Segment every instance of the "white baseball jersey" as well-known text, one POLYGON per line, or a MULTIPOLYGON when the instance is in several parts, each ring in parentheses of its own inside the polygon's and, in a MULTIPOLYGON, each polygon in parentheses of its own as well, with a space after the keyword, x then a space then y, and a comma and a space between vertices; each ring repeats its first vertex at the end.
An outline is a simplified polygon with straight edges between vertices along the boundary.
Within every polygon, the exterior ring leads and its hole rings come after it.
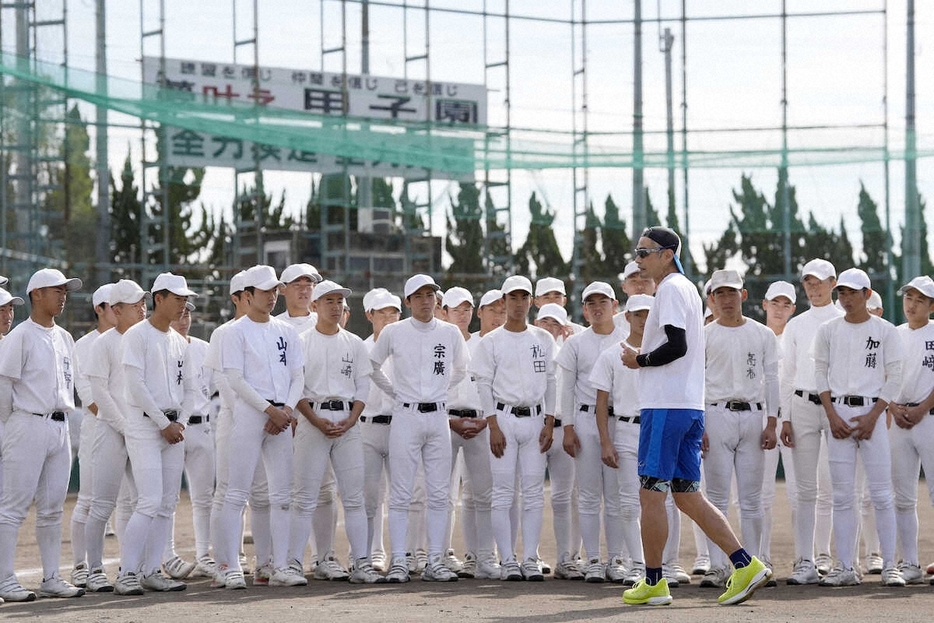
POLYGON ((563 425, 575 424, 580 405, 596 406, 596 390, 590 382, 590 374, 597 359, 604 350, 625 340, 628 333, 614 324, 614 330, 608 334, 596 334, 591 326, 582 332, 569 337, 556 356, 556 364, 561 368, 558 372, 562 401, 560 411, 563 425))
POLYGON ((74 341, 69 333, 57 325, 45 328, 28 318, 10 331, 0 344, 0 375, 14 381, 11 393, 0 400, 0 419, 6 421, 11 412, 16 411, 38 414, 48 414, 56 411, 71 412, 74 408, 74 341), (55 366, 50 369, 50 361, 55 366))
POLYGON ((192 374, 194 389, 194 401, 191 407, 191 415, 205 416, 211 413, 211 391, 209 385, 211 377, 211 369, 204 364, 209 346, 208 342, 195 337, 190 337, 187 352, 188 364, 192 374))
POLYGON ((870 315, 868 321, 857 323, 847 322, 843 316, 829 321, 819 327, 813 343, 813 355, 818 394, 829 390, 833 397, 848 395, 870 397, 878 397, 887 402, 892 402, 897 396, 901 386, 903 351, 902 342, 894 326, 886 320, 870 315))
POLYGON ((287 310, 274 317, 292 327, 299 335, 304 332, 317 326, 318 314, 315 312, 311 312, 307 315, 303 316, 291 316, 287 310))
POLYGON ((642 409, 704 409, 705 355, 701 299, 695 287, 682 273, 670 273, 659 283, 653 305, 649 312, 644 332, 642 353, 650 353, 668 341, 664 327, 669 325, 686 330, 687 351, 685 355, 664 366, 650 366, 640 368, 640 385, 650 390, 641 392, 642 409))
POLYGON ((221 408, 229 413, 233 406, 235 397, 223 373, 222 356, 222 346, 224 337, 229 329, 236 320, 231 320, 214 329, 211 335, 203 366, 212 371, 212 379, 217 389, 220 398, 221 408))
POLYGON ((125 368, 123 364, 123 335, 113 328, 104 333, 95 343, 89 362, 90 368, 89 372, 91 379, 94 401, 98 407, 98 419, 107 423, 119 433, 124 435, 129 409, 124 391, 126 385, 125 368))
POLYGON ((393 385, 397 402, 406 403, 447 402, 449 387, 460 382, 464 375, 469 357, 463 337, 456 326, 433 318, 426 324, 411 317, 384 327, 371 353, 371 358, 377 368, 392 356, 394 374, 393 385))
MULTIPOLYGON (((368 396, 366 397, 364 410, 361 415, 368 417, 380 415, 390 415, 392 412, 394 399, 392 395, 388 394, 375 382, 371 382, 368 396)), ((381 371, 391 382, 392 370, 392 361, 385 361, 381 367, 381 371)), ((363 341, 369 353, 371 353, 375 343, 372 335, 363 341)))
MULTIPOLYGON (((602 351, 594 365, 590 375, 589 380, 594 389, 609 392, 609 405, 613 407, 615 416, 634 416, 640 414, 639 385, 639 378, 638 371, 627 368, 622 364, 622 347, 618 344, 609 347, 602 351)), ((625 342, 629 348, 636 348, 625 342)))
POLYGON ((540 328, 530 325, 523 332, 506 331, 505 326, 497 328, 481 338, 469 369, 476 379, 478 391, 484 414, 488 416, 496 414, 498 402, 513 406, 530 406, 543 405, 545 415, 553 415, 555 411, 555 382, 554 340, 550 333, 540 328))
MULTIPOLYGON (((468 373, 458 384, 452 385, 449 392, 448 409, 475 409, 479 411, 482 407, 475 377, 472 373, 468 373)), ((470 334, 470 338, 466 342, 467 350, 472 362, 482 338, 475 334, 470 334)))
POLYGON ((125 397, 130 411, 128 419, 129 426, 146 425, 148 419, 160 429, 166 428, 170 423, 163 411, 174 410, 188 414, 190 407, 193 388, 191 374, 186 364, 186 353, 188 344, 182 336, 173 330, 162 331, 153 326, 149 320, 143 320, 130 328, 123 336, 123 347, 122 362, 125 367, 126 381, 125 397))
POLYGON ((301 338, 304 360, 304 384, 303 397, 313 402, 335 400, 350 401, 367 399, 370 388, 369 376, 372 370, 367 347, 359 337, 341 328, 335 335, 326 335, 313 328, 302 333, 301 338))
POLYGON ((301 397, 302 388, 301 377, 303 364, 300 340, 294 329, 286 323, 274 318, 262 323, 255 322, 247 316, 243 316, 231 325, 221 344, 221 360, 227 381, 239 399, 261 412, 268 408, 270 402, 277 402, 294 409, 301 397), (238 384, 233 373, 240 373, 244 382, 238 384), (299 382, 293 382, 297 375, 299 382))
POLYGON ((795 390, 801 390, 808 393, 816 393, 817 387, 815 380, 812 346, 817 330, 824 322, 842 316, 843 312, 832 303, 821 307, 812 307, 800 315, 789 320, 783 333, 783 348, 782 375, 780 388, 782 412, 790 415, 791 400, 795 390))
POLYGON ((766 415, 777 415, 779 406, 778 369, 778 350, 776 336, 767 326, 746 317, 739 327, 724 326, 718 322, 709 323, 704 329, 706 341, 706 402, 710 404, 734 400, 748 402, 766 401, 766 415))
POLYGON ((85 409, 94 402, 91 389, 91 383, 89 377, 89 367, 93 346, 96 341, 102 334, 96 328, 86 334, 75 342, 74 348, 76 361, 75 364, 75 387, 81 404, 85 409))
POLYGON ((911 329, 907 323, 899 326, 897 332, 901 339, 904 350, 904 361, 901 387, 895 402, 899 404, 906 404, 910 403, 919 404, 928 398, 934 388, 934 322, 930 322, 925 326, 918 329, 911 329))

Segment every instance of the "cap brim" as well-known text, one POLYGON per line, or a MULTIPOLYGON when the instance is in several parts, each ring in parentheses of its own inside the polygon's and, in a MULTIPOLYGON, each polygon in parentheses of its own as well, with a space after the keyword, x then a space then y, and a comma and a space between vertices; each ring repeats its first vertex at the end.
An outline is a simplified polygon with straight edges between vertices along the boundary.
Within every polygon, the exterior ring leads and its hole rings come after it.
POLYGON ((834 285, 834 290, 844 287, 855 290, 872 289, 863 284, 857 284, 850 282, 845 281, 843 282, 837 282, 835 286, 834 285))
POLYGON ((346 288, 336 288, 314 297, 313 300, 315 302, 322 298, 331 294, 339 294, 346 299, 351 294, 351 290, 346 288))
POLYGON ((4 306, 11 303, 15 306, 24 305, 25 302, 23 298, 14 296, 8 300, 1 303, 0 302, 0 306, 4 306))
MULTIPOLYGON (((258 284, 254 284, 252 287, 262 290, 272 290, 283 284, 277 280, 270 280, 258 284)), ((195 295, 192 291, 190 295, 195 295)))

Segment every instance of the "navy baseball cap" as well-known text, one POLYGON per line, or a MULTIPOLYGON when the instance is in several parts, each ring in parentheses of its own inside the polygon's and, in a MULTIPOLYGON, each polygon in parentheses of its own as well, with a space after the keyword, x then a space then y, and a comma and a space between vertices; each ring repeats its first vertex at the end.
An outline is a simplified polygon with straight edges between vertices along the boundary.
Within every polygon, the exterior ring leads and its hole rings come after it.
POLYGON ((648 238, 656 242, 662 248, 674 250, 674 261, 677 268, 680 273, 684 274, 684 270, 680 260, 681 244, 681 239, 675 231, 666 227, 657 226, 646 228, 640 236, 648 238))

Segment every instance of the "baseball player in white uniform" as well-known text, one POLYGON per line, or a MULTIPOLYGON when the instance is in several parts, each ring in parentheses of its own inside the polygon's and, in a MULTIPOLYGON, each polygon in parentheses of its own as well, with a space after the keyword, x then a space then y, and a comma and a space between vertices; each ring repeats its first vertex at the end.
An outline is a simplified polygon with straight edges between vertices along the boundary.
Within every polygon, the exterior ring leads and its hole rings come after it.
MULTIPOLYGON (((556 304, 562 307, 566 307, 567 301, 567 297, 565 285, 563 280, 553 277, 544 277, 537 280, 535 286, 535 296, 533 302, 535 307, 539 309, 543 306, 550 303, 556 304)), ((572 321, 569 324, 569 330, 566 337, 582 332, 585 327, 572 321)))
POLYGON ((354 562, 350 583, 375 583, 383 579, 370 565, 367 547, 367 521, 364 503, 364 463, 360 460, 363 450, 360 428, 356 425, 369 391, 371 368, 368 351, 361 338, 340 328, 344 302, 352 291, 326 279, 318 284, 312 296, 318 318, 317 325, 301 334, 304 368, 304 392, 297 408, 301 414, 295 432, 289 569, 302 576, 302 559, 309 536, 323 477, 329 462, 333 466, 344 510, 345 526, 354 562))
POLYGON ((195 305, 189 300, 181 317, 169 325, 188 341, 187 355, 195 386, 194 401, 187 419, 185 437, 182 443, 184 447, 184 469, 191 503, 195 545, 195 562, 183 560, 175 551, 173 515, 173 530, 167 543, 163 558, 165 571, 173 578, 180 579, 187 577, 213 577, 216 570, 214 560, 210 557, 211 539, 210 529, 215 478, 215 443, 213 431, 210 423, 211 369, 204 365, 209 343, 189 335, 195 305))
POLYGON ((554 341, 548 331, 527 324, 532 294, 532 283, 523 276, 511 276, 505 280, 502 287, 506 310, 506 324, 482 337, 469 368, 475 377, 481 402, 489 427, 489 441, 493 457, 491 465, 493 483, 492 520, 494 534, 501 559, 501 580, 543 581, 543 573, 539 566, 537 551, 542 527, 544 500, 545 454, 552 442, 556 389, 554 359, 554 341), (517 474, 522 496, 522 513, 521 524, 523 549, 521 566, 516 557, 510 511, 514 502, 517 474))
POLYGON ((451 456, 450 430, 446 410, 449 386, 460 382, 465 373, 468 356, 463 338, 455 326, 435 319, 436 293, 440 289, 430 276, 419 274, 408 279, 404 288, 406 306, 412 311, 412 317, 385 327, 371 352, 371 358, 377 368, 388 359, 392 359, 396 400, 390 432, 390 485, 389 526, 393 560, 386 580, 393 582, 406 582, 410 578, 404 550, 408 528, 408 512, 418 465, 423 464, 426 479, 428 562, 421 579, 428 581, 454 581, 459 578, 442 563, 442 550, 447 522, 451 456))
MULTIPOLYGON (((76 369, 75 374, 75 386, 83 411, 80 421, 80 435, 78 447, 79 481, 78 497, 71 518, 71 538, 74 561, 71 577, 71 582, 80 588, 87 588, 88 568, 85 528, 91 503, 92 491, 92 448, 94 440, 98 407, 93 400, 87 372, 92 347, 97 338, 116 324, 108 299, 111 284, 106 284, 99 287, 92 295, 92 304, 97 320, 97 327, 75 342, 76 369)), ((0 324, 0 332, 4 328, 0 324)))
POLYGON ((640 414, 638 373, 622 365, 622 346, 638 350, 641 346, 646 318, 653 303, 653 297, 646 294, 631 294, 627 300, 625 308, 626 325, 631 330, 623 343, 612 345, 602 352, 595 363, 589 380, 596 390, 596 422, 600 440, 603 464, 612 470, 616 479, 617 497, 607 496, 605 503, 616 503, 624 542, 629 555, 627 570, 622 583, 630 587, 643 578, 645 573, 640 527, 640 515, 638 463, 638 446, 640 430, 640 414))
POLYGON ((138 493, 137 505, 127 525, 121 548, 121 570, 114 588, 115 593, 123 595, 139 594, 145 589, 156 591, 182 591, 188 586, 163 575, 161 571, 162 554, 170 533, 184 465, 183 424, 193 404, 194 385, 191 371, 187 365, 187 341, 169 326, 183 314, 188 297, 197 295, 188 288, 185 277, 163 272, 155 279, 152 287, 153 311, 149 318, 130 327, 122 337, 122 352, 128 409, 125 433, 126 444, 138 493))
POLYGON ((74 343, 72 337, 54 321, 63 312, 68 293, 81 287, 80 279, 66 277, 57 269, 41 269, 31 276, 26 289, 31 308, 29 319, 21 323, 4 338, 0 350, 0 421, 5 422, 2 443, 3 470, 5 480, 0 502, 0 599, 8 601, 34 601, 37 594, 20 585, 14 573, 14 564, 18 532, 32 503, 36 504, 36 536, 42 561, 43 579, 38 595, 50 597, 80 597, 85 592, 59 577, 63 507, 67 491, 71 458, 67 417, 74 409, 74 343))
MULTIPOLYGON (((650 278, 642 276, 639 271, 638 266, 634 261, 630 261, 625 267, 623 272, 619 276, 621 290, 625 294, 627 298, 636 295, 645 295, 654 296, 656 287, 654 281, 650 278)), ((620 310, 614 318, 615 323, 620 326, 626 327, 628 333, 628 329, 625 311, 620 310)))
POLYGON ((86 588, 91 592, 112 592, 114 588, 103 571, 103 555, 106 525, 114 510, 122 487, 128 487, 132 498, 137 497, 125 436, 130 409, 125 397, 126 381, 123 360, 123 337, 129 328, 144 320, 151 296, 132 280, 121 280, 111 286, 108 303, 116 320, 116 326, 102 335, 94 344, 87 362, 92 398, 98 409, 98 422, 92 442, 93 479, 91 483, 92 500, 86 527, 88 559, 90 570, 86 588))
POLYGON ((292 475, 292 413, 301 396, 303 384, 302 372, 303 364, 298 334, 288 324, 271 317, 281 283, 270 266, 258 265, 247 270, 243 283, 248 312, 231 327, 223 339, 221 358, 226 380, 235 396, 233 407, 233 427, 229 434, 228 484, 220 522, 224 535, 221 541, 226 550, 224 557, 229 570, 218 566, 218 573, 225 572, 225 586, 230 589, 245 589, 240 563, 234 563, 242 513, 249 495, 257 464, 263 462, 268 480, 273 571, 268 581, 268 586, 295 586, 308 584, 304 576, 290 572, 287 566, 292 475))
MULTIPOLYGON (((717 270, 711 277, 711 290, 719 313, 717 320, 704 328, 706 351, 705 429, 702 446, 705 453, 703 463, 708 498, 725 516, 728 512, 732 482, 735 474, 738 493, 742 538, 750 555, 758 555, 762 529, 761 494, 764 464, 764 450, 774 448, 779 407, 778 366, 779 353, 775 334, 765 326, 743 315, 742 305, 747 296, 742 279, 735 270, 717 270), (763 427, 763 415, 768 418, 763 427)), ((708 548, 712 564, 701 582, 702 587, 723 588, 730 573, 727 555, 711 542, 708 548)))
POLYGON ((892 462, 885 416, 881 417, 890 402, 896 399, 901 386, 903 353, 902 343, 894 326, 868 312, 866 302, 871 292, 871 282, 863 270, 852 268, 841 273, 835 288, 846 315, 829 321, 819 327, 814 340, 813 350, 817 387, 832 435, 828 442, 834 511, 833 524, 838 564, 819 584, 830 586, 846 586, 860 584, 859 576, 854 567, 858 525, 858 512, 855 482, 857 456, 863 464, 876 513, 876 526, 883 560, 882 585, 887 586, 904 586, 905 582, 895 565, 896 525, 893 503, 892 462))
MULTIPOLYGON (((762 491, 761 495, 763 512, 762 533, 759 548, 759 558, 772 569, 771 556, 771 541, 773 521, 773 507, 776 491, 776 480, 778 464, 780 458, 784 474, 786 494, 791 512, 791 518, 795 516, 797 505, 797 487, 791 448, 779 443, 774 448, 765 450, 762 491)), ((769 287, 761 304, 766 313, 766 325, 776 336, 780 354, 779 369, 781 370, 782 349, 785 326, 795 312, 796 294, 794 286, 787 281, 775 281, 769 287)), ((767 424, 767 414, 763 423, 767 424)), ((782 414, 787 418, 789 414, 782 414)))
MULTIPOLYGON (((389 426, 392 420, 393 399, 392 388, 389 379, 391 375, 391 361, 382 365, 382 378, 387 379, 384 383, 371 376, 370 392, 359 420, 362 440, 365 470, 365 487, 364 491, 368 530, 367 550, 373 567, 382 573, 388 570, 383 541, 383 515, 387 490, 387 481, 389 465, 389 426)), ((368 292, 363 301, 365 313, 373 328, 373 334, 363 342, 370 352, 384 327, 400 320, 402 306, 401 299, 382 287, 368 292)))
MULTIPOLYGON (((919 562, 918 547, 919 529, 917 511, 919 470, 923 466, 925 474, 934 474, 934 323, 929 319, 934 307, 934 281, 928 275, 913 279, 897 291, 902 298, 906 323, 899 326, 898 330, 905 352, 902 374, 902 384, 897 398, 887 407, 894 424, 889 430, 895 500, 896 522, 901 555, 899 571, 906 583, 913 584, 923 582, 923 572, 919 562)), ((934 477, 926 477, 930 500, 934 501, 934 477)))
MULTIPOLYGON (((20 306, 24 304, 24 300, 20 297, 15 297, 2 287, 0 287, 0 339, 10 332, 14 318, 14 306, 20 306)), ((2 495, 3 485, 2 454, 2 442, 4 422, 0 419, 0 495, 2 495)), ((8 283, 8 278, 0 276, 0 286, 6 286, 8 283)))
POLYGON ((604 282, 594 282, 585 287, 582 298, 592 325, 588 329, 569 338, 556 357, 562 403, 560 410, 564 428, 564 450, 575 458, 578 481, 580 528, 588 559, 585 581, 599 583, 606 579, 621 584, 627 576, 622 555, 623 540, 618 499, 619 489, 615 470, 603 464, 599 433, 596 423, 596 389, 590 381, 590 374, 597 359, 605 349, 624 340, 628 330, 616 326, 614 319, 618 302, 613 287, 604 282), (607 564, 601 562, 600 547, 601 503, 607 546, 607 564))
MULTIPOLYGON (((491 513, 492 493, 489 435, 475 379, 468 374, 460 383, 450 389, 448 409, 452 443, 452 477, 458 480, 452 480, 451 511, 450 515, 452 527, 454 522, 454 510, 460 489, 459 480, 458 457, 462 457, 464 489, 461 516, 464 540, 467 551, 463 565, 455 571, 456 565, 447 564, 462 578, 499 579, 500 569, 495 560, 491 513)), ((469 334, 468 328, 474 313, 473 296, 464 288, 454 287, 446 291, 443 298, 447 321, 458 327, 466 342, 469 355, 473 357, 482 338, 469 334)), ((446 561, 453 557, 453 549, 446 556, 446 561)))
POLYGON ((797 486, 797 512, 793 518, 794 526, 795 560, 793 572, 787 579, 789 585, 817 584, 819 580, 819 567, 826 567, 830 561, 829 552, 830 540, 829 509, 821 513, 821 507, 828 501, 830 480, 826 446, 829 429, 828 421, 821 407, 814 375, 814 363, 811 355, 813 340, 819 326, 843 314, 832 302, 832 293, 836 280, 836 272, 832 264, 822 259, 814 259, 805 264, 802 270, 802 283, 810 305, 810 309, 788 321, 784 334, 780 387, 783 418, 780 439, 783 445, 791 447, 797 486), (815 543, 819 556, 815 559, 815 543))

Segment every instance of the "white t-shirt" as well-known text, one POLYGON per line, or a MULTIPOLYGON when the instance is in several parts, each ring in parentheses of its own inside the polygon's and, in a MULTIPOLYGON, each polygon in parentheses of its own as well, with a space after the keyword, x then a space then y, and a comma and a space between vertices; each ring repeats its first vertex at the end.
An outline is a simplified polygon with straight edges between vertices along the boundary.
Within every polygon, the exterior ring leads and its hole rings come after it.
POLYGON ((767 402, 766 414, 777 415, 779 406, 778 393, 778 350, 776 337, 771 329, 752 319, 744 318, 744 323, 737 327, 724 326, 717 321, 708 324, 704 329, 706 341, 706 403, 719 403, 732 400, 747 402, 767 402))
POLYGON ((91 386, 88 376, 88 369, 94 342, 103 334, 96 329, 94 329, 76 341, 74 346, 75 356, 75 387, 81 404, 87 413, 87 407, 94 402, 92 395, 91 386))
POLYGON ((182 336, 173 330, 162 331, 153 326, 149 320, 143 320, 127 330, 123 337, 122 363, 130 369, 125 369, 126 379, 125 397, 130 411, 128 421, 131 426, 149 419, 162 430, 171 423, 162 413, 167 410, 181 411, 180 416, 187 416, 187 409, 190 409, 191 395, 186 405, 186 393, 194 389, 191 371, 187 366, 186 353, 188 344, 182 336), (144 413, 150 417, 144 419, 144 413))
MULTIPOLYGON (((376 383, 371 382, 368 396, 365 402, 365 406, 361 416, 372 417, 379 415, 391 415, 393 408, 393 397, 385 393, 376 383)), ((392 361, 385 361, 381 367, 381 371, 391 382, 392 378, 392 361)), ((371 356, 375 343, 372 334, 364 342, 368 352, 371 356)))
POLYGON ((211 413, 211 391, 209 386, 212 370, 204 365, 209 344, 205 341, 196 337, 189 337, 189 344, 187 354, 190 370, 192 371, 194 387, 194 402, 191 408, 191 415, 199 415, 204 416, 211 413))
POLYGON ((597 359, 604 350, 625 340, 628 334, 614 324, 614 330, 608 334, 598 334, 590 327, 568 338, 556 356, 558 382, 562 401, 560 411, 563 425, 575 424, 581 405, 588 405, 588 415, 593 418, 596 401, 596 390, 590 382, 590 374, 597 359))
POLYGON ((832 397, 851 395, 869 397, 878 397, 890 403, 897 397, 901 385, 903 354, 902 342, 895 327, 886 320, 870 315, 868 321, 857 323, 847 322, 844 317, 838 317, 825 323, 819 327, 813 343, 813 356, 818 394, 829 390, 832 397))
POLYGON ((332 335, 326 335, 313 328, 302 333, 301 338, 304 361, 304 387, 303 396, 313 402, 332 400, 352 401, 357 400, 364 401, 368 398, 370 384, 369 379, 372 369, 368 349, 359 337, 343 329, 332 335))
POLYGON ((615 416, 624 416, 631 417, 640 414, 639 372, 624 366, 622 362, 622 345, 616 343, 602 351, 594 365, 589 378, 590 382, 594 389, 609 392, 609 405, 613 407, 615 416))
POLYGON ((232 324, 224 336, 221 345, 221 359, 225 375, 233 391, 237 393, 237 398, 245 401, 255 409, 262 411, 272 402, 280 403, 294 409, 301 397, 303 357, 300 340, 295 330, 285 322, 272 317, 266 322, 255 322, 246 315, 232 324), (235 383, 231 373, 239 373, 246 385, 235 383))
POLYGON ((901 338, 905 356, 903 361, 902 384, 896 401, 898 404, 915 403, 919 404, 928 398, 934 388, 934 322, 929 321, 927 325, 919 329, 912 330, 907 323, 899 326, 897 330, 901 338))
POLYGON ((685 355, 666 365, 640 367, 641 399, 643 409, 704 409, 705 369, 705 350, 701 299, 694 285, 681 273, 671 273, 664 278, 658 286, 654 301, 647 318, 641 352, 650 353, 668 341, 664 328, 667 324, 685 330, 687 349, 685 355))
POLYGON ((813 340, 819 326, 831 319, 843 316, 843 312, 831 303, 821 307, 811 307, 800 315, 789 320, 783 333, 783 348, 782 373, 780 381, 782 410, 783 414, 790 414, 791 402, 795 391, 800 390, 809 393, 817 393, 812 354, 813 340))
MULTIPOLYGON (((476 381, 476 377, 468 371, 464 378, 457 384, 452 386, 449 392, 448 409, 474 409, 480 411, 482 407, 476 381)), ((470 334, 470 338, 466 340, 466 347, 471 360, 472 361, 482 339, 476 334, 470 334)))
POLYGON ((104 333, 94 344, 89 362, 91 382, 93 390, 93 398, 98 407, 98 419, 106 422, 118 432, 124 433, 129 409, 125 394, 126 383, 125 370, 123 363, 123 335, 113 328, 104 333))
POLYGON ((450 385, 459 383, 465 374, 469 357, 463 337, 456 326, 433 318, 425 324, 410 317, 385 327, 371 352, 371 360, 378 366, 388 359, 392 358, 394 375, 393 382, 397 401, 404 403, 447 403, 450 385))
POLYGON ((554 340, 549 332, 529 324, 525 330, 520 332, 507 331, 504 325, 481 337, 469 368, 471 373, 476 379, 478 391, 484 415, 496 415, 496 402, 512 406, 543 406, 545 415, 555 415, 555 385, 554 340))
POLYGON ((299 334, 313 328, 317 325, 318 317, 317 312, 311 312, 305 316, 291 316, 287 310, 274 317, 283 321, 293 328, 299 334))
MULTIPOLYGON (((56 411, 71 412, 74 408, 74 341, 69 333, 57 325, 47 328, 28 318, 12 329, 0 342, 0 376, 7 377, 12 384, 11 402, 2 409, 38 414, 48 414, 56 411)), ((4 396, 3 401, 11 399, 4 396)))

